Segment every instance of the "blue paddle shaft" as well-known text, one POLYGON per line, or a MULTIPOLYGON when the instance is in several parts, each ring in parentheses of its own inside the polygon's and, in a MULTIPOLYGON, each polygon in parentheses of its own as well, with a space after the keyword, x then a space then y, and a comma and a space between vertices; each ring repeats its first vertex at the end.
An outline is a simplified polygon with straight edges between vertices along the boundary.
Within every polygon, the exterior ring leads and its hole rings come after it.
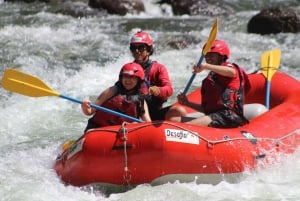
MULTIPOLYGON (((196 73, 193 73, 189 81, 188 82, 188 83, 183 92, 183 95, 186 95, 188 90, 189 90, 190 87, 196 75, 196 73)), ((203 59, 204 59, 204 55, 202 54, 197 64, 198 69, 202 63, 203 59)))
POLYGON ((267 83, 266 88, 266 107, 268 111, 270 107, 270 105, 269 107, 270 99, 270 84, 271 84, 269 80, 267 80, 267 81, 266 85, 267 83))
MULTIPOLYGON (((118 117, 122 117, 135 122, 144 122, 141 120, 127 115, 111 110, 104 107, 99 106, 94 104, 90 104, 90 106, 98 110, 108 113, 118 116, 118 117)), ((75 102, 80 104, 84 103, 82 101, 71 97, 65 96, 67 95, 60 94, 59 97, 75 102)))

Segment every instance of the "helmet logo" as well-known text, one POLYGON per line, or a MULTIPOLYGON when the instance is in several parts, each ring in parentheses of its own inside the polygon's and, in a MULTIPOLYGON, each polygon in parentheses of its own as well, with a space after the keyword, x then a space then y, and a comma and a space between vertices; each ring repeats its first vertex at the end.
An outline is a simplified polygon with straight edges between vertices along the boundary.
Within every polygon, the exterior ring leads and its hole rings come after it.
POLYGON ((119 77, 120 79, 122 75, 126 75, 133 76, 140 78, 142 81, 144 78, 144 73, 143 69, 139 64, 135 63, 131 62, 133 63, 128 63, 123 66, 120 72, 119 77))
POLYGON ((122 74, 131 75, 135 75, 133 74, 137 71, 135 70, 123 70, 122 74))
POLYGON ((153 45, 153 41, 151 37, 148 33, 141 31, 140 31, 133 35, 132 39, 131 37, 131 43, 130 41, 131 45, 133 43, 143 43, 149 45, 147 46, 151 46, 153 45))
POLYGON ((142 42, 140 43, 144 42, 142 38, 134 35, 131 40, 131 42, 142 42))

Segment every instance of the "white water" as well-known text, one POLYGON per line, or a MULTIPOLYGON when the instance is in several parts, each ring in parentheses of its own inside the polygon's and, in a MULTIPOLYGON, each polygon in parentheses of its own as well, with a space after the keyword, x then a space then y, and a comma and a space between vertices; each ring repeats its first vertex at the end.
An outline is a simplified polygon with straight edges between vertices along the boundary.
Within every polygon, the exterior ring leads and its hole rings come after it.
MULTIPOLYGON (((7 67, 13 67, 38 77, 44 81, 52 88, 60 93, 80 99, 87 97, 94 98, 104 89, 115 82, 118 76, 118 71, 124 63, 132 60, 128 46, 129 38, 139 27, 149 23, 147 30, 152 34, 156 42, 156 51, 152 58, 166 64, 175 90, 174 97, 179 90, 184 88, 191 75, 191 66, 198 60, 201 48, 208 35, 214 19, 210 17, 173 17, 171 13, 163 17, 157 6, 147 2, 147 12, 138 16, 132 16, 120 17, 75 19, 71 17, 45 12, 22 15, 19 20, 11 20, 18 15, 6 15, 5 12, 17 12, 22 6, 18 4, 10 5, 0 1, 0 59, 1 63, 0 70, 1 74, 7 67), (177 50, 171 48, 165 44, 173 38, 190 34, 203 42, 192 44, 187 49, 177 50), (143 24, 137 22, 144 19, 143 24), (155 28, 151 23, 158 24, 155 28)), ((184 184, 177 183, 158 186, 141 185, 134 189, 124 193, 114 194, 107 197, 99 191, 91 189, 87 190, 75 187, 63 185, 53 170, 52 166, 61 143, 80 136, 88 118, 82 114, 78 104, 55 97, 32 98, 9 92, 0 87, 1 110, 0 118, 0 201, 18 201, 89 200, 129 200, 161 201, 170 200, 204 200, 211 201, 222 200, 226 201, 235 200, 277 200, 288 201, 300 200, 300 158, 300 151, 288 156, 280 156, 277 162, 256 172, 246 173, 246 178, 237 184, 231 184, 224 182, 217 185, 199 184, 192 183, 184 184)), ((281 65, 280 70, 288 73, 297 78, 300 74, 298 67, 300 63, 299 55, 300 50, 299 34, 283 34, 264 36, 246 33, 246 23, 257 11, 241 11, 232 16, 220 19, 218 38, 227 41, 231 48, 232 55, 231 60, 243 66, 249 72, 259 69, 260 61, 260 55, 265 51, 279 47, 282 51, 281 65)), ((192 87, 198 86, 204 75, 197 75, 192 87)))

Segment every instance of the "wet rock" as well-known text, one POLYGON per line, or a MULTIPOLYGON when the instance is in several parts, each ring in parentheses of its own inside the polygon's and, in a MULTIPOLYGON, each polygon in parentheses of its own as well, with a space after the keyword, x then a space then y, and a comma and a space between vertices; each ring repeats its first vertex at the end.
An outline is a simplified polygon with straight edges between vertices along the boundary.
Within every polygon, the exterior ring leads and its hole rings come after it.
POLYGON ((274 7, 272 8, 264 9, 258 14, 251 18, 248 24, 248 32, 251 33, 256 33, 264 35, 265 34, 274 34, 282 32, 287 33, 287 32, 294 33, 300 32, 300 22, 299 15, 293 10, 288 8, 282 7, 274 7))
POLYGON ((100 14, 104 15, 107 13, 102 12, 101 14, 98 10, 90 8, 86 3, 80 2, 66 2, 62 4, 61 5, 57 11, 55 12, 60 13, 61 13, 65 15, 69 15, 75 17, 84 17, 100 15, 100 14))
POLYGON ((166 3, 171 5, 174 15, 205 15, 214 16, 227 15, 231 13, 233 13, 233 9, 225 4, 221 1, 213 0, 161 0, 156 3, 161 4, 162 4, 166 3))
POLYGON ((89 6, 93 8, 101 9, 105 10, 110 14, 126 15, 128 13, 132 13, 136 14, 145 11, 145 8, 143 3, 142 0, 89 0, 89 6))
POLYGON ((168 41, 166 45, 173 49, 177 49, 178 50, 188 48, 189 46, 198 44, 202 41, 200 39, 194 36, 190 35, 182 35, 176 36, 172 35, 168 41))

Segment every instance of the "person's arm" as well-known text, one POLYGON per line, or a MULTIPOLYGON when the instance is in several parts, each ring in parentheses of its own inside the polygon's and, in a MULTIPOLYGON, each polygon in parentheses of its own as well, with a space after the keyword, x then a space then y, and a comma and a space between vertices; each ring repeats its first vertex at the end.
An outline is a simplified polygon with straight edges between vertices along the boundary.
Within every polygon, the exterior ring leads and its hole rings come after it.
MULTIPOLYGON (((112 86, 103 91, 94 102, 95 105, 100 105, 106 100, 114 95, 117 91, 117 90, 116 86, 112 86)), ((85 115, 91 115, 95 113, 96 111, 96 109, 91 107, 90 105, 91 101, 87 99, 85 99, 81 105, 82 110, 85 115)))
POLYGON ((144 111, 145 111, 141 116, 141 118, 143 121, 150 122, 151 120, 149 113, 148 107, 146 101, 144 101, 144 111))
POLYGON ((204 63, 199 67, 195 67, 194 65, 194 72, 197 73, 198 73, 204 70, 209 70, 213 72, 222 76, 228 77, 232 78, 236 76, 236 72, 235 68, 227 66, 216 65, 205 63, 204 63))
MULTIPOLYGON (((165 99, 169 97, 173 94, 173 89, 166 67, 161 64, 156 64, 155 69, 153 69, 149 70, 154 72, 149 76, 151 76, 150 80, 156 80, 153 86, 150 87, 149 91, 150 95, 153 95, 163 99, 165 99), (154 76, 159 76, 157 77, 154 76)), ((153 65, 152 69, 154 67, 153 65)))
POLYGON ((178 99, 178 103, 181 103, 179 104, 187 106, 189 107, 200 112, 203 112, 203 108, 202 108, 201 104, 196 103, 192 102, 187 99, 186 95, 182 94, 178 94, 177 99, 178 99))

